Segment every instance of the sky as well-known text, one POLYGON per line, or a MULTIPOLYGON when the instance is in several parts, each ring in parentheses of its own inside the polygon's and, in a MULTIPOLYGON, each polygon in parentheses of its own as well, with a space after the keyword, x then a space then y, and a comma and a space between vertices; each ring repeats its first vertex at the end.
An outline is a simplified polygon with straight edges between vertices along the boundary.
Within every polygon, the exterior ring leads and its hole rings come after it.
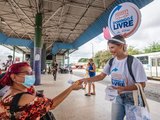
MULTIPOLYGON (((1 45, 0 46, 0 54, 1 58, 0 59, 4 58, 2 57, 7 57, 9 55, 13 55, 13 50, 11 50, 8 48, 1 45)), ((18 52, 15 52, 15 56, 20 57, 22 56, 22 52, 17 50, 16 51, 18 52)))
MULTIPOLYGON (((141 9, 141 22, 140 26, 136 32, 130 37, 126 39, 127 45, 129 46, 133 46, 137 49, 142 50, 146 47, 153 43, 153 41, 156 42, 160 43, 160 36, 159 38, 160 32, 160 5, 160 0, 155 0, 149 4, 141 9)), ((95 54, 95 53, 101 50, 107 50, 107 41, 103 38, 103 34, 100 34, 100 35, 93 39, 88 42, 80 47, 79 48, 77 51, 73 52, 70 56, 70 63, 75 63, 81 58, 91 58, 92 56, 92 48, 93 46, 94 56, 95 54)))

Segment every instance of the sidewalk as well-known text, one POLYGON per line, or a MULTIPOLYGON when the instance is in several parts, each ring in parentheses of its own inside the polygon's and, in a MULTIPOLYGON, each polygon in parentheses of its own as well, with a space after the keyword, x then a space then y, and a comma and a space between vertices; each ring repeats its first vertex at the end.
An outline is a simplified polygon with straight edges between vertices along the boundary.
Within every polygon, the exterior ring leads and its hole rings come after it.
MULTIPOLYGON (((92 96, 88 97, 84 96, 84 90, 74 91, 56 108, 53 111, 54 114, 57 120, 111 120, 111 102, 106 101, 104 95, 105 97, 105 91, 104 93, 105 85, 98 83, 96 83, 96 96, 92 96)), ((53 98, 54 97, 60 93, 66 88, 70 85, 67 82, 70 77, 73 80, 77 80, 80 78, 73 75, 71 76, 68 75, 70 74, 58 74, 58 76, 57 81, 54 81, 52 75, 42 75, 42 82, 41 80, 42 85, 36 87, 37 90, 43 89, 44 90, 44 94, 49 98, 53 98)), ((152 119, 153 120, 159 120, 160 116, 160 107, 160 103, 150 100, 148 100, 149 105, 151 113, 152 119)))

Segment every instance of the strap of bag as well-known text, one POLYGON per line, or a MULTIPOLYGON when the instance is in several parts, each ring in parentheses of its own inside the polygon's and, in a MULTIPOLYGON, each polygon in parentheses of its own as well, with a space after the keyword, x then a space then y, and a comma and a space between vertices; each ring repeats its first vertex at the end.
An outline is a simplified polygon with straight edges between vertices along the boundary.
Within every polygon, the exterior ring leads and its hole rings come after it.
POLYGON ((127 64, 128 70, 131 76, 134 81, 134 83, 135 81, 136 83, 135 78, 132 71, 132 65, 134 57, 130 55, 128 55, 127 60, 127 64))
POLYGON ((114 57, 110 59, 109 62, 110 68, 111 68, 114 58, 114 57))
POLYGON ((113 56, 109 61, 109 67, 110 65, 109 71, 111 74, 111 68, 114 58, 113 56))
POLYGON ((135 84, 137 88, 137 90, 133 90, 133 94, 134 104, 136 106, 138 106, 138 97, 140 94, 139 88, 137 84, 135 84))
POLYGON ((148 104, 146 98, 145 94, 142 88, 141 84, 137 83, 135 84, 137 88, 137 90, 134 90, 133 93, 134 105, 137 105, 138 99, 138 97, 139 95, 144 103, 144 107, 147 107, 148 111, 149 112, 150 112, 148 104), (136 91, 137 91, 137 92, 136 93, 136 91))
POLYGON ((10 106, 11 120, 15 120, 14 112, 17 112, 19 108, 18 107, 18 103, 20 99, 23 94, 30 94, 27 92, 21 92, 23 93, 19 93, 14 96, 13 97, 12 101, 10 105, 10 106))
POLYGON ((141 84, 138 84, 141 95, 142 98, 144 103, 144 106, 147 107, 148 111, 150 112, 148 104, 146 98, 144 91, 142 88, 141 84))

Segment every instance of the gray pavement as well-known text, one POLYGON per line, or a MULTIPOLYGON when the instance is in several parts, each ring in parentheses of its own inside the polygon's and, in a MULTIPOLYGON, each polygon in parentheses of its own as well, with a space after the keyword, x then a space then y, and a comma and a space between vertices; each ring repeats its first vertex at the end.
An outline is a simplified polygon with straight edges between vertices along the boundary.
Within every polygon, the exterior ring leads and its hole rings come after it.
MULTIPOLYGON (((111 120, 111 102, 105 100, 105 94, 104 90, 106 86, 106 85, 99 83, 95 83, 96 85, 96 94, 97 95, 88 97, 84 96, 85 92, 84 90, 74 91, 57 107, 53 110, 52 111, 54 114, 57 120, 111 120)), ((36 89, 39 90, 43 89, 44 91, 45 96, 46 96, 49 98, 53 98, 63 91, 64 90, 69 86, 71 85, 66 82, 70 79, 75 80, 77 80, 81 78, 74 75, 64 74, 58 74, 58 76, 57 81, 54 81, 52 75, 42 75, 42 82, 41 80, 42 85, 36 86, 36 89)), ((160 103, 152 100, 147 99, 150 108, 152 120, 159 120, 160 116, 160 107, 160 103)))

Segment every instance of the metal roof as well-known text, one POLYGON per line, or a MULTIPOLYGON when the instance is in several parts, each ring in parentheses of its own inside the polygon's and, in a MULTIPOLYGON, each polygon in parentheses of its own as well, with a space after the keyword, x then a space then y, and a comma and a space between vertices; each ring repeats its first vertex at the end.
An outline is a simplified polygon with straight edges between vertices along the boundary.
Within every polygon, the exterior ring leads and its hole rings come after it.
POLYGON ((29 48, 33 47, 33 42, 35 35, 35 16, 38 11, 41 11, 43 14, 43 26, 42 39, 46 45, 47 50, 55 54, 60 52, 62 54, 66 52, 66 50, 72 49, 76 49, 80 46, 92 39, 102 32, 102 28, 107 25, 107 21, 109 14, 114 7, 118 4, 124 2, 132 2, 136 4, 140 8, 141 8, 151 2, 153 0, 0 0, 0 20, 1 18, 0 28, 1 32, 0 37, 0 43, 3 44, 22 46, 29 48))

